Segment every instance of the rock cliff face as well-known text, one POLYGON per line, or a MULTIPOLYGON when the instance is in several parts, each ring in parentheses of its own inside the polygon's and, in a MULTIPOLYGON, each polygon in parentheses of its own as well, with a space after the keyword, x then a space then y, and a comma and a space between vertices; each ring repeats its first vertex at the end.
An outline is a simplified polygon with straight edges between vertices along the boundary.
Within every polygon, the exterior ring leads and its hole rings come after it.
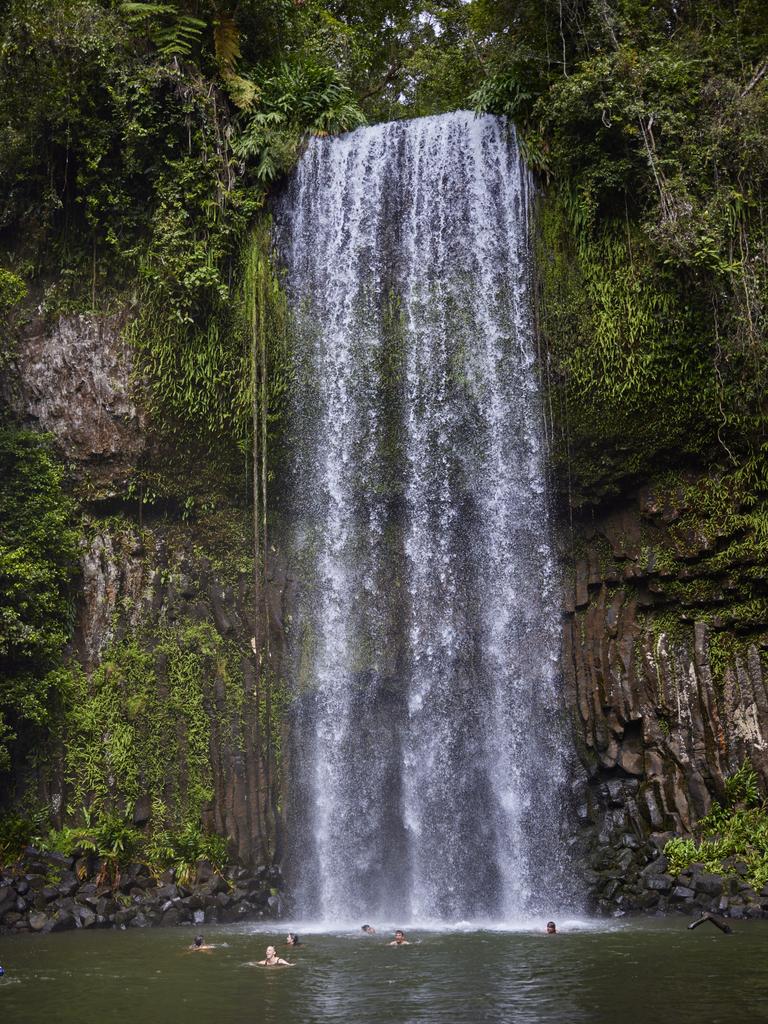
MULTIPOLYGON (((230 854, 239 864, 263 864, 280 852, 280 821, 275 812, 277 780, 271 780, 263 731, 264 693, 260 692, 250 639, 255 630, 250 574, 242 572, 224 581, 208 557, 194 550, 191 539, 162 523, 143 528, 97 529, 84 544, 82 588, 78 609, 75 648, 78 660, 88 674, 97 669, 105 656, 114 659, 120 672, 119 644, 129 638, 140 637, 141 650, 149 653, 157 706, 172 705, 173 660, 162 640, 168 631, 191 635, 204 656, 199 696, 208 724, 211 798, 203 807, 203 825, 230 839, 230 854), (236 671, 242 691, 235 702, 228 693, 228 669, 236 671)), ((282 609, 287 580, 282 566, 274 556, 268 570, 271 647, 274 673, 282 655, 282 609)), ((175 777, 168 778, 162 795, 167 805, 184 805, 194 782, 184 763, 179 763, 175 777)), ((188 725, 179 717, 174 738, 181 752, 189 746, 188 725)), ((154 794, 148 791, 135 806, 149 807, 154 794)))
MULTIPOLYGON (((605 912, 660 907, 681 903, 724 899, 713 881, 693 875, 674 887, 659 853, 670 834, 686 834, 724 793, 724 779, 748 757, 768 788, 768 625, 764 569, 739 517, 717 515, 704 499, 711 482, 702 476, 637 491, 566 528, 563 670, 580 763, 573 786, 590 888, 597 908, 605 912)), ((226 521, 241 539, 212 553, 210 541, 219 528, 203 515, 183 515, 180 494, 165 509, 147 508, 142 519, 134 499, 126 500, 126 486, 142 460, 152 458, 151 426, 131 388, 131 357, 121 338, 123 318, 66 317, 49 329, 37 320, 25 331, 1 394, 19 422, 52 432, 71 470, 71 481, 85 508, 80 584, 73 652, 88 677, 119 659, 120 644, 138 636, 150 667, 153 700, 166 707, 173 669, 162 637, 203 627, 214 652, 204 657, 198 693, 208 729, 211 795, 202 807, 205 824, 231 838, 231 856, 251 867, 281 856, 279 669, 293 585, 277 552, 269 554, 267 599, 272 663, 269 676, 275 708, 271 722, 257 680, 250 642, 255 626, 248 555, 249 509, 229 507, 226 521), (227 684, 227 665, 237 671, 242 698, 234 711, 227 684)), ((57 813, 70 799, 62 750, 39 785, 41 795, 57 813)), ((182 801, 192 783, 183 757, 161 796, 182 801)), ((144 825, 153 794, 146 792, 136 804, 137 823, 144 825)), ((181 751, 188 747, 187 725, 179 720, 173 738, 181 751)))
MULTIPOLYGON (((280 715, 275 711, 270 722, 269 701, 279 693, 286 572, 275 550, 268 557, 266 609, 253 608, 250 508, 232 497, 225 469, 212 458, 208 480, 205 466, 185 467, 182 449, 168 451, 168 440, 158 436, 135 391, 131 350, 123 338, 126 317, 66 316, 51 325, 34 318, 24 330, 0 385, 0 399, 20 426, 50 432, 68 469, 68 486, 82 503, 81 563, 71 655, 84 672, 97 716, 100 694, 123 690, 119 727, 128 729, 135 747, 150 735, 164 736, 148 714, 136 709, 135 681, 129 681, 127 658, 139 657, 145 682, 142 699, 156 718, 176 720, 166 735, 180 761, 161 787, 150 785, 151 768, 139 766, 138 798, 125 799, 119 773, 109 775, 110 733, 115 727, 104 711, 101 773, 114 793, 115 809, 131 813, 140 828, 148 822, 153 799, 162 799, 168 808, 201 807, 204 826, 230 838, 230 856, 241 865, 267 865, 280 855, 280 715), (202 714, 197 724, 174 712, 174 675, 186 658, 195 658, 191 696, 202 714), (255 615, 268 617, 270 642, 269 692, 259 682, 250 639, 256 631, 255 615), (198 768, 198 779, 186 760, 194 727, 203 732, 208 764, 198 768), (130 482, 149 474, 161 497, 143 505, 130 482), (177 634, 188 638, 179 648, 168 641, 177 634), (209 799, 193 795, 202 782, 209 799)), ((72 747, 83 740, 66 732, 79 729, 71 714, 45 763, 16 789, 35 788, 61 825, 64 808, 74 799, 72 747)), ((99 740, 92 740, 89 757, 98 759, 99 740)))
POLYGON ((724 792, 724 778, 749 758, 765 786, 768 782, 768 690, 765 666, 766 638, 762 604, 755 594, 761 587, 759 559, 744 548, 736 560, 723 555, 732 537, 710 517, 692 514, 688 495, 707 483, 690 479, 684 487, 640 490, 604 513, 574 524, 572 552, 565 558, 570 570, 564 613, 564 669, 568 701, 585 776, 574 786, 591 869, 588 880, 601 910, 654 905, 640 873, 672 833, 686 834, 724 792))
POLYGON ((146 418, 133 394, 131 349, 122 337, 126 319, 123 314, 103 318, 83 316, 62 316, 51 325, 38 316, 32 319, 18 341, 11 373, 7 374, 0 389, 0 394, 21 424, 52 433, 63 456, 91 495, 101 497, 119 493, 119 484, 129 475, 146 444, 146 418))

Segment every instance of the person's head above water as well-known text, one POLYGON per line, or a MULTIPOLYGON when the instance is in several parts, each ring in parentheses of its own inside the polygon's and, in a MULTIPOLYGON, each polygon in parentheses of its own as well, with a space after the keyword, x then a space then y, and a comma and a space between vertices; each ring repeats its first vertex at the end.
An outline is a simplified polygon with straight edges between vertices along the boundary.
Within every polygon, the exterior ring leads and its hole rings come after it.
POLYGON ((364 924, 361 928, 363 932, 370 935, 375 933, 376 931, 374 927, 368 924, 364 924))
POLYGON ((554 921, 549 921, 546 926, 546 930, 547 934, 556 934, 556 925, 554 921))
POLYGON ((286 940, 287 944, 297 946, 301 944, 299 937, 296 933, 288 933, 286 940))
POLYGON ((266 957, 268 960, 276 957, 276 951, 274 946, 268 946, 266 949, 266 957))
POLYGON ((194 941, 194 945, 197 947, 201 947, 204 943, 204 939, 202 935, 196 935, 194 941))
POLYGON ((410 944, 406 938, 404 931, 399 929, 394 932, 394 939, 389 945, 397 945, 410 944))

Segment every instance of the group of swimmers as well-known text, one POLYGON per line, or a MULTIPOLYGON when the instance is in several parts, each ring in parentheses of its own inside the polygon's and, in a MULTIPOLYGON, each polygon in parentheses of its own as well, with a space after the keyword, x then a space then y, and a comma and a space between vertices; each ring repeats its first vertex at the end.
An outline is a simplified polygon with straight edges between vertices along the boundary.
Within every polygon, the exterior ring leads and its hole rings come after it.
MULTIPOLYGON (((276 966, 295 966, 295 964, 288 961, 278 955, 275 947, 271 945, 266 948, 264 960, 256 962, 257 966, 271 967, 276 966)), ((196 935, 193 944, 189 947, 189 951, 196 952, 205 952, 214 949, 213 945, 206 944, 202 935, 196 935)), ((401 928, 395 931, 393 940, 387 944, 391 946, 402 946, 411 944, 407 939, 405 933, 401 928)), ((286 944, 295 948, 302 945, 299 936, 293 932, 289 932, 286 938, 286 944)), ((363 924, 360 929, 367 935, 376 935, 376 929, 369 924, 363 924)), ((548 921, 546 927, 546 934, 557 934, 555 921, 548 921)))

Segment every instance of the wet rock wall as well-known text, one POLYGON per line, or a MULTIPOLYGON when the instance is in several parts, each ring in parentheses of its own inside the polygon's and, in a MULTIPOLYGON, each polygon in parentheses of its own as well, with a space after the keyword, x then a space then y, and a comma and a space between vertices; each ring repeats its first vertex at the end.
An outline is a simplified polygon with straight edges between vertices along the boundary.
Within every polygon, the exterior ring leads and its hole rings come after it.
MULTIPOLYGON (((82 517, 81 566, 77 583, 73 641, 66 657, 92 681, 102 668, 120 673, 120 646, 131 642, 142 652, 148 676, 143 698, 162 715, 173 714, 172 667, 161 640, 170 634, 209 637, 213 655, 204 657, 199 697, 210 741, 207 752, 211 798, 202 805, 202 825, 228 838, 230 857, 243 866, 271 864, 281 852, 280 802, 282 783, 279 761, 281 723, 277 709, 265 734, 265 675, 271 693, 279 692, 285 597, 289 582, 278 552, 268 552, 266 598, 259 608, 253 598, 252 527, 247 480, 241 480, 242 458, 230 460, 153 422, 142 400, 142 389, 125 336, 126 314, 106 316, 75 315, 49 320, 34 314, 22 329, 0 377, 0 405, 3 415, 21 427, 49 433, 67 469, 67 485, 78 501, 82 517), (251 642, 261 623, 266 619, 271 662, 259 673, 251 642)), ((74 796, 71 722, 55 726, 49 749, 22 768, 8 791, 16 806, 32 801, 49 810, 54 825, 66 825, 74 796)), ((111 787, 114 810, 134 816, 137 827, 148 827, 153 799, 163 799, 167 807, 186 807, 195 781, 183 753, 191 747, 188 725, 180 715, 172 738, 181 754, 161 791, 139 783, 138 798, 126 800, 116 776, 111 787)), ((130 685, 126 682, 124 724, 138 734, 142 714, 132 711, 130 685)), ((105 762, 110 727, 104 719, 105 762)))
POLYGON ((694 906, 723 910, 718 901, 730 893, 732 905, 761 909, 759 894, 748 893, 744 902, 726 879, 716 894, 702 893, 686 879, 668 879, 659 856, 668 837, 687 834, 724 794, 724 780, 748 759, 768 789, 768 678, 766 674, 767 628, 763 613, 764 574, 758 553, 742 543, 734 557, 732 522, 699 513, 694 496, 709 483, 689 477, 683 484, 643 488, 606 510, 574 522, 565 559, 568 577, 564 611, 564 669, 567 699, 581 762, 581 776, 573 783, 592 905, 604 912, 694 906))

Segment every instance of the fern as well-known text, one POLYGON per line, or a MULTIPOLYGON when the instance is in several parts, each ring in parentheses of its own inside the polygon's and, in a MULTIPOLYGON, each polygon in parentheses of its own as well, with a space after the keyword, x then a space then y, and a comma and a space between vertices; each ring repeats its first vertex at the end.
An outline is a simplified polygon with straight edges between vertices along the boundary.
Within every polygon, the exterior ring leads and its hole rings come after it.
POLYGON ((237 63, 241 55, 239 30, 231 13, 225 12, 220 12, 214 21, 214 44, 216 59, 222 72, 222 76, 226 77, 235 73, 237 63))
POLYGON ((165 57, 190 57, 200 40, 203 31, 206 27, 206 21, 179 11, 174 3, 126 2, 121 5, 121 10, 128 20, 142 27, 160 54, 165 57))
POLYGON ((260 109, 251 116, 233 146, 238 157, 257 160, 255 172, 258 179, 264 182, 272 181, 291 166, 306 135, 323 135, 350 130, 364 123, 364 116, 348 86, 342 81, 336 69, 315 65, 282 63, 271 76, 264 78, 260 99, 260 109))

